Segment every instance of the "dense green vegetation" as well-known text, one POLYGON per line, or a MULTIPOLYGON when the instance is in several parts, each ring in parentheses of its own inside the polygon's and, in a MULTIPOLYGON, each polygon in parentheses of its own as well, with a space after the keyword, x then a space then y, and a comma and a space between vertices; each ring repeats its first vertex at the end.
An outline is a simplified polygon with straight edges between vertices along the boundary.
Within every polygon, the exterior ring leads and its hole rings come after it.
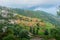
POLYGON ((59 23, 60 25, 60 21, 58 17, 57 19, 57 17, 47 13, 43 11, 32 11, 19 9, 15 9, 11 8, 3 7, 0 6, 0 39, 3 40, 29 40, 36 35, 38 35, 38 36, 43 38, 44 40, 53 39, 60 40, 60 34, 59 29, 60 31, 59 25, 60 27, 59 23))

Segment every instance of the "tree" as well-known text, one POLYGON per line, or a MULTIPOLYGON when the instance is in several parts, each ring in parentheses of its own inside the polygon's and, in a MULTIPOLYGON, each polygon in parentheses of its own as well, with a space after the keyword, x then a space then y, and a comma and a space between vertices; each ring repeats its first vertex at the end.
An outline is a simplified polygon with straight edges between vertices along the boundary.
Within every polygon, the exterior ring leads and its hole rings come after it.
POLYGON ((59 15, 60 17, 60 6, 59 6, 57 11, 57 15, 59 15))
POLYGON ((48 33, 48 29, 46 29, 44 33, 46 35, 50 34, 48 33))
POLYGON ((26 30, 24 29, 20 31, 19 34, 20 38, 25 38, 30 39, 29 32, 26 30))
POLYGON ((33 28, 33 34, 37 34, 35 32, 35 28, 33 28))
POLYGON ((51 29, 51 36, 57 40, 60 40, 60 28, 54 28, 56 29, 51 29))
POLYGON ((32 27, 30 27, 30 31, 32 34, 32 27))
POLYGON ((39 23, 35 24, 37 25, 36 34, 38 34, 39 30, 39 23))

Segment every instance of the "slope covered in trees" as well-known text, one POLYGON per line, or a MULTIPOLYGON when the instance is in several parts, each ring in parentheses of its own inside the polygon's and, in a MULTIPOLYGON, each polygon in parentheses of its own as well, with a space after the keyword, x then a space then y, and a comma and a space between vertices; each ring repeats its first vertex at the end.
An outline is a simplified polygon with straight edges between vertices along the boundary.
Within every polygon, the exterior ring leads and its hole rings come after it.
MULTIPOLYGON (((57 35, 59 33, 59 31, 55 29, 57 26, 54 26, 57 25, 56 23, 58 23, 59 24, 59 21, 55 17, 52 18, 52 15, 47 14, 46 12, 43 12, 43 11, 37 11, 35 12, 35 11, 27 11, 27 10, 21 10, 21 9, 13 9, 14 8, 0 7, 0 38, 1 38, 1 40, 29 40, 30 38, 35 35, 38 35, 44 38, 46 35, 48 35, 49 38, 56 38, 56 37, 60 37, 60 36, 57 36, 55 34, 56 31, 58 31, 57 35), (44 34, 45 36, 43 37, 44 34), (50 17, 51 17, 51 20, 50 17), (51 31, 53 31, 51 32, 51 31), (55 20, 55 21, 54 21, 55 20), (48 34, 47 34, 48 33, 48 34), (51 33, 52 33, 52 34, 51 33), (53 35, 54 34, 54 35, 53 35), (55 36, 56 36, 56 37, 55 36)), ((59 39, 59 38, 58 39, 59 39)))
POLYGON ((42 11, 34 11, 26 10, 16 9, 12 9, 15 11, 19 14, 29 17, 43 19, 41 20, 47 21, 53 24, 53 25, 60 26, 60 20, 59 22, 60 19, 57 17, 46 12, 42 11))
POLYGON ((15 8, 11 8, 1 7, 0 9, 6 9, 10 11, 11 13, 13 11, 14 12, 21 15, 29 17, 42 19, 44 21, 52 23, 53 25, 60 26, 60 19, 57 17, 46 12, 42 11, 36 11, 24 10, 15 8))

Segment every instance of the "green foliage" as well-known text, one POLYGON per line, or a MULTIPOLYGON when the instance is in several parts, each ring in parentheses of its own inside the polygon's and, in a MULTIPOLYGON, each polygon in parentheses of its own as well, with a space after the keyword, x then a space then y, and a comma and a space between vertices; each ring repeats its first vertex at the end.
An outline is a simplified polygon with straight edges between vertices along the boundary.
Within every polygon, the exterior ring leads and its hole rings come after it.
POLYGON ((60 40, 60 28, 56 29, 58 28, 54 29, 51 29, 51 36, 57 40, 60 40))
POLYGON ((60 11, 58 11, 57 14, 58 15, 60 16, 60 11))
POLYGON ((32 29, 34 36, 36 34, 35 29, 34 27, 33 30, 32 29))
POLYGON ((39 23, 35 24, 37 25, 36 33, 38 36, 39 28, 40 30, 39 26, 39 23))
POLYGON ((4 40, 16 40, 14 36, 14 35, 9 34, 8 36, 7 34, 7 36, 2 39, 4 40))
MULTIPOLYGON (((56 27, 59 27, 60 26, 60 20, 56 18, 58 18, 43 11, 29 11, 30 10, 12 9, 12 8, 9 9, 9 8, 6 8, 6 7, 0 7, 0 20, 3 20, 3 21, 1 21, 1 23, 0 23, 0 38, 4 40, 29 40, 30 39, 30 36, 29 36, 30 34, 29 33, 31 33, 35 35, 36 34, 36 35, 44 35, 44 32, 49 33, 49 35, 47 35, 47 36, 46 35, 44 37, 46 36, 47 40, 49 36, 49 38, 55 38, 56 40, 60 40, 60 29, 57 29, 57 28, 56 29, 53 29, 54 27, 53 25, 55 25, 56 27), (17 20, 17 19, 20 19, 21 20, 20 18, 22 18, 22 17, 20 17, 20 15, 19 14, 23 15, 28 17, 32 17, 32 18, 38 18, 44 21, 43 22, 45 22, 45 25, 43 26, 40 25, 39 22, 35 26, 32 26, 32 27, 26 26, 21 24, 21 23, 20 24, 16 24, 14 23, 14 24, 11 24, 9 23, 9 20, 17 20), (7 9, 9 13, 7 18, 5 18, 1 16, 1 10, 4 10, 7 9), (7 29, 5 29, 5 32, 3 32, 2 28, 5 28, 6 25, 7 29), (15 12, 15 13, 18 14, 17 16, 13 16, 15 12), (45 31, 45 29, 49 29, 45 31), (47 31, 47 32, 46 31, 47 31)), ((26 20, 26 22, 28 22, 28 19, 26 20)), ((25 21, 24 19, 23 21, 25 21)), ((39 21, 42 22, 42 21, 39 21)))
POLYGON ((60 16, 60 5, 58 8, 57 15, 60 16))
POLYGON ((22 30, 19 32, 19 36, 22 38, 29 38, 29 32, 26 30, 22 30))
POLYGON ((31 26, 29 31, 32 33, 32 28, 31 26))

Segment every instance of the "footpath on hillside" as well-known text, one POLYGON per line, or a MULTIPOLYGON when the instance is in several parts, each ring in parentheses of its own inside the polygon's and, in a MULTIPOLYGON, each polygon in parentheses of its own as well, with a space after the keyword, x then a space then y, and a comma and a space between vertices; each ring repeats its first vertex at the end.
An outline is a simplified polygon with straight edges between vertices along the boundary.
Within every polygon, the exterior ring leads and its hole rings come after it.
MULTIPOLYGON (((35 36, 29 40, 46 40, 44 39, 43 38, 38 36, 35 36)), ((50 40, 56 40, 53 38, 51 39, 47 39, 50 40)))
POLYGON ((34 36, 34 37, 29 40, 42 40, 44 39, 38 36, 34 36))

